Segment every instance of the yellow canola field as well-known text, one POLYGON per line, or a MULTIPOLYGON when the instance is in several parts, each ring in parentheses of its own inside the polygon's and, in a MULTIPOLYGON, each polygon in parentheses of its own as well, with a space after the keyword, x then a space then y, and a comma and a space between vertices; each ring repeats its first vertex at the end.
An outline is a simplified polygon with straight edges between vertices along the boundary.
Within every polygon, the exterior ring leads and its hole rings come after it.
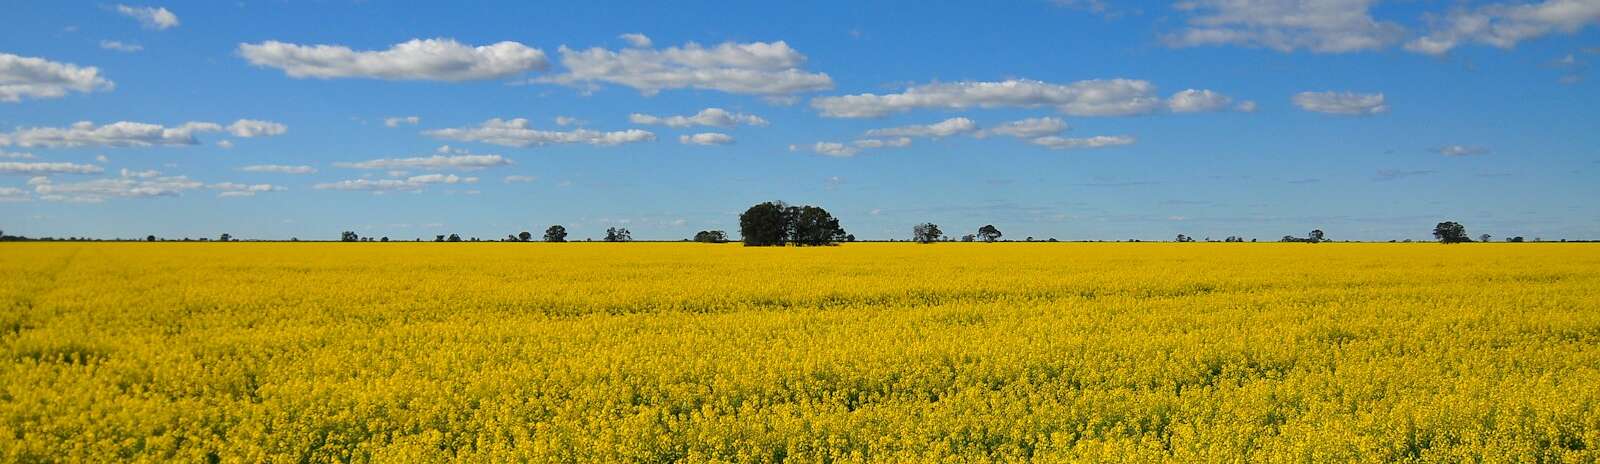
POLYGON ((860 244, 806 249, 693 244, 379 243, 6 243, 0 251, 0 461, 449 462, 1593 462, 1600 458, 1600 246, 1579 244, 860 244))

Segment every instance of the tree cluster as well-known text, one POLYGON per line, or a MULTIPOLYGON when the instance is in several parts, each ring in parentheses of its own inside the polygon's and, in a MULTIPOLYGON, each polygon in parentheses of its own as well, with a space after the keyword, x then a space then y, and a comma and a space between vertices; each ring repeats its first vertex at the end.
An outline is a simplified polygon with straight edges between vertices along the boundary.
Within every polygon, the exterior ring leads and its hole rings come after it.
POLYGON ((854 241, 854 236, 846 233, 837 220, 822 208, 808 205, 793 206, 780 202, 766 202, 752 206, 740 215, 740 232, 745 246, 782 246, 792 244, 798 246, 818 246, 829 245, 839 242, 854 241))

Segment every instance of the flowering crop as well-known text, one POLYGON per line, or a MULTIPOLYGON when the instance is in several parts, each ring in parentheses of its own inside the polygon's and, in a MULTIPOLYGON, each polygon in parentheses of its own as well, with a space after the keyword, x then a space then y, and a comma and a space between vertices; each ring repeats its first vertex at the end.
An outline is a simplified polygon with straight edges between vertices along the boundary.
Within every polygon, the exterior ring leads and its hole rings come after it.
POLYGON ((155 461, 292 462, 351 461, 693 462, 1250 461, 1588 462, 1600 459, 1600 247, 1578 244, 857 244, 812 248, 765 248, 696 244, 367 243, 353 244, 160 243, 0 244, 0 461, 155 461))

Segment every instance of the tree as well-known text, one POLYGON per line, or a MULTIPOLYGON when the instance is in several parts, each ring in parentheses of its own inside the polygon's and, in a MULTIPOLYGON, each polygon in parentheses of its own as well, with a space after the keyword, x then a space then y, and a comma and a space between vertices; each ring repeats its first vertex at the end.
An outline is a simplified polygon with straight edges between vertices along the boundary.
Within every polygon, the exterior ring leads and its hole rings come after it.
POLYGON ((157 241, 156 237, 153 235, 147 235, 146 240, 148 242, 153 242, 157 241))
POLYGON ((740 232, 745 246, 777 246, 782 245, 787 241, 789 234, 789 219, 786 212, 788 208, 783 202, 765 202, 752 206, 740 215, 740 232))
POLYGON ((1175 241, 1182 243, 1194 242, 1195 240, 1191 237, 1184 234, 1178 234, 1175 241))
POLYGON ((922 223, 913 227, 913 240, 917 242, 925 244, 940 240, 943 234, 939 227, 935 224, 931 223, 922 223))
POLYGON ((704 243, 723 243, 728 242, 726 232, 719 230, 712 230, 708 231, 704 230, 696 233, 693 239, 694 241, 704 243))
POLYGON ((383 242, 389 242, 389 237, 385 236, 383 237, 382 237, 380 241, 383 242))
POLYGON ((974 234, 966 234, 961 237, 959 241, 966 242, 974 242, 977 236, 974 234))
POLYGON ((1516 243, 1522 243, 1525 241, 1524 237, 1520 236, 1514 236, 1516 237, 1511 237, 1506 239, 1507 242, 1516 243))
POLYGON ((1315 229, 1308 234, 1308 238, 1307 240, 1311 243, 1319 243, 1325 240, 1325 235, 1323 231, 1319 229, 1315 229))
POLYGON ((627 242, 632 240, 630 231, 625 228, 617 228, 613 227, 607 229, 604 241, 609 242, 627 242))
POLYGON ((532 237, 531 233, 527 231, 522 231, 517 235, 518 241, 526 242, 530 241, 532 237))
POLYGON ((1480 238, 1479 242, 1489 242, 1492 237, 1490 234, 1481 234, 1479 238, 1480 238))
POLYGON ((341 233, 341 241, 346 242, 355 242, 359 241, 359 235, 352 231, 345 231, 341 233))
POLYGON ((740 231, 745 246, 779 246, 792 243, 798 246, 820 246, 842 241, 854 241, 854 236, 846 233, 837 220, 823 208, 811 206, 790 206, 780 202, 765 202, 753 206, 740 215, 740 231))
POLYGON ((447 239, 448 242, 458 242, 462 241, 460 236, 457 234, 450 234, 447 239))
POLYGON ((436 235, 435 243, 436 242, 444 242, 446 237, 445 235, 436 235))
POLYGON ((228 233, 224 233, 220 235, 219 240, 220 241, 224 242, 228 242, 232 240, 232 236, 228 233))
POLYGON ((985 242, 991 243, 996 241, 1003 236, 1003 233, 993 225, 986 225, 979 228, 977 235, 985 242))
POLYGON ((1445 221, 1437 224, 1432 234, 1441 242, 1446 244, 1467 242, 1471 241, 1463 225, 1452 221, 1445 221))
POLYGON ((548 242, 566 242, 567 232, 563 225, 552 225, 544 232, 543 241, 548 242))
POLYGON ((835 242, 847 241, 848 236, 839 224, 838 220, 822 208, 807 205, 799 207, 790 207, 790 212, 786 216, 790 217, 789 229, 791 233, 790 241, 799 246, 818 246, 829 245, 835 242))

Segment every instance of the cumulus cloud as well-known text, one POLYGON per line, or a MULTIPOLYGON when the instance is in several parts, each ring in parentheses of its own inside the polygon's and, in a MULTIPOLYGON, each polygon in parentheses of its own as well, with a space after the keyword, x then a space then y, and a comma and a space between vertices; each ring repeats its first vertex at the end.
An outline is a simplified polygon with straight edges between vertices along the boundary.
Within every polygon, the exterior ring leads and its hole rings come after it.
POLYGON ((1033 139, 1029 143, 1053 149, 1090 149, 1135 144, 1136 138, 1129 136, 1096 136, 1084 138, 1069 138, 1057 136, 1046 136, 1033 139))
POLYGON ((1442 155, 1454 157, 1486 154, 1490 151, 1484 147, 1457 145, 1446 145, 1435 149, 1434 151, 1442 155))
POLYGON ((1389 110, 1383 93, 1364 94, 1351 92, 1342 92, 1326 91, 1324 92, 1302 92, 1295 95, 1291 98, 1292 103, 1303 110, 1328 114, 1345 115, 1372 115, 1385 113, 1389 110))
POLYGON ((179 26, 180 22, 177 16, 170 11, 163 7, 136 7, 119 4, 115 6, 116 11, 121 14, 136 19, 144 28, 159 30, 164 30, 179 26))
MULTIPOLYGON (((1174 94, 1168 99, 1168 108, 1172 111, 1178 113, 1185 113, 1219 111, 1227 109, 1234 102, 1231 97, 1209 90, 1188 89, 1174 94)), ((1241 104, 1253 111, 1254 103, 1246 101, 1241 104)))
POLYGON ((57 174, 93 174, 103 172, 103 168, 93 165, 62 162, 0 162, 0 174, 35 176, 57 174))
POLYGON ((284 134, 287 130, 287 126, 283 124, 275 122, 258 120, 242 119, 235 122, 227 127, 228 132, 237 137, 248 138, 264 136, 274 136, 284 134))
POLYGON ((31 197, 28 192, 18 188, 8 187, 0 187, 0 202, 17 202, 30 201, 31 197))
POLYGON ((653 95, 662 90, 687 88, 716 90, 729 93, 780 96, 797 93, 831 89, 834 83, 826 73, 811 73, 799 68, 807 58, 782 41, 777 42, 725 43, 709 48, 692 42, 682 46, 657 49, 638 47, 614 51, 601 48, 574 50, 563 46, 559 51, 566 73, 539 78, 538 82, 585 86, 592 88, 601 82, 631 87, 646 95, 653 95))
POLYGON ((159 171, 153 170, 135 171, 124 168, 119 173, 121 177, 128 178, 133 178, 148 179, 160 177, 163 174, 159 171))
POLYGON ((735 139, 731 136, 723 133, 706 132, 689 135, 683 135, 678 138, 681 144, 703 145, 724 145, 733 143, 735 139))
POLYGON ((36 159, 36 156, 30 153, 20 152, 12 152, 0 151, 0 159, 36 159))
POLYGON ((984 130, 976 135, 986 137, 990 135, 1001 135, 1029 139, 1058 134, 1068 129, 1069 125, 1059 118, 1051 117, 1043 117, 1039 118, 1029 118, 1005 123, 990 129, 984 130))
POLYGON ((637 33, 628 33, 626 34, 622 34, 618 37, 629 43, 629 46, 641 48, 651 48, 654 42, 646 35, 637 33))
POLYGON ((137 44, 120 42, 121 41, 103 40, 100 43, 100 47, 103 49, 129 53, 138 52, 143 50, 143 46, 137 44))
POLYGON ((1510 2, 1486 4, 1471 8, 1461 7, 1443 15, 1428 16, 1429 33, 1406 43, 1405 48, 1410 51, 1435 55, 1443 54, 1465 43, 1477 43, 1509 50, 1520 42, 1555 33, 1574 33, 1600 21, 1600 1, 1588 0, 1547 0, 1535 2, 1510 2))
POLYGON ((57 183, 48 178, 38 177, 31 179, 28 183, 41 200, 52 201, 97 203, 112 198, 145 198, 179 196, 181 192, 201 188, 203 183, 181 176, 142 179, 136 177, 104 178, 80 182, 64 183, 57 183))
POLYGON ((436 174, 428 174, 399 179, 380 179, 376 180, 366 179, 343 180, 330 183, 320 183, 313 186, 317 190, 366 191, 378 192, 393 191, 420 191, 430 185, 472 184, 479 180, 475 177, 462 177, 454 175, 436 174))
POLYGON ((285 187, 268 184, 245 184, 229 182, 213 184, 207 187, 219 191, 218 197, 224 198, 231 197, 251 197, 262 192, 270 192, 287 190, 285 187))
POLYGON ((420 80, 461 81, 503 78, 532 70, 544 70, 549 64, 543 51, 510 41, 475 47, 462 44, 453 39, 414 39, 381 51, 357 51, 339 45, 300 45, 275 41, 239 45, 238 52, 253 65, 281 69, 292 78, 370 78, 392 80, 420 80))
POLYGON ((477 142, 516 147, 541 146, 552 144, 571 144, 575 143, 606 146, 652 141, 656 140, 655 133, 635 129, 620 131, 604 132, 580 128, 569 131, 551 131, 532 129, 527 119, 519 118, 508 120, 493 118, 475 127, 454 128, 425 131, 425 135, 442 139, 477 142))
MULTIPOLYGON (((852 157, 866 150, 893 148, 902 148, 911 145, 912 139, 908 137, 897 137, 893 138, 869 138, 856 140, 848 144, 835 142, 817 142, 807 148, 818 154, 833 157, 852 157)), ((790 145, 790 151, 797 151, 802 148, 797 145, 790 145)))
POLYGON ((707 108, 691 116, 671 116, 663 117, 638 113, 634 113, 629 116, 630 121, 636 124, 653 125, 663 125, 676 128, 695 126, 731 127, 741 124, 753 126, 768 126, 768 121, 758 116, 740 113, 735 113, 719 108, 707 108))
POLYGON ((287 174, 312 174, 318 171, 311 166, 297 165, 250 165, 239 168, 240 171, 247 172, 264 173, 287 174))
POLYGON ((423 157, 376 159, 359 162, 346 162, 334 163, 338 167, 346 168, 378 170, 423 169, 441 169, 472 170, 503 166, 513 164, 510 160, 499 155, 435 155, 423 157))
POLYGON ((1298 50, 1307 50, 1319 53, 1340 53, 1382 49, 1399 41, 1405 34, 1404 28, 1397 23, 1375 20, 1369 11, 1378 0, 1189 0, 1175 3, 1176 10, 1190 15, 1184 29, 1162 37, 1169 46, 1180 47, 1231 45, 1266 48, 1286 53, 1298 50))
POLYGON ((860 152, 859 148, 836 142, 817 142, 811 147, 814 152, 822 155, 836 157, 850 157, 854 156, 860 152))
POLYGON ((385 126, 393 128, 394 127, 398 127, 402 125, 416 125, 420 123, 420 117, 416 116, 407 116, 403 117, 388 117, 384 119, 385 126))
POLYGON ((582 125, 586 122, 577 118, 568 116, 557 116, 553 119, 556 124, 560 126, 578 125, 582 125))
POLYGON ((535 182, 538 178, 534 176, 518 175, 512 175, 504 177, 503 182, 506 183, 528 183, 535 182))
POLYGON ((962 117, 955 117, 934 124, 905 126, 892 128, 874 129, 867 131, 866 135, 870 137, 945 137, 976 132, 978 128, 977 124, 970 119, 962 117))
POLYGON ((216 142, 217 146, 224 149, 231 149, 235 146, 231 140, 223 140, 216 142))
POLYGON ((876 139, 861 139, 853 141, 852 145, 858 148, 865 149, 888 148, 901 148, 909 146, 912 142, 912 139, 908 137, 896 137, 898 138, 876 139))
POLYGON ((222 131, 222 125, 206 122, 190 122, 174 127, 166 127, 156 124, 121 121, 96 127, 91 121, 81 121, 64 128, 46 127, 23 127, 8 133, 0 134, 0 146, 45 147, 53 148, 94 146, 117 147, 178 146, 199 144, 195 133, 222 131))
POLYGON ((1155 86, 1146 81, 1125 79, 1087 80, 1064 84, 1056 84, 1033 80, 1013 80, 992 82, 976 82, 936 83, 914 86, 895 94, 863 94, 814 98, 810 104, 824 116, 847 118, 876 117, 917 109, 950 109, 1020 107, 1024 108, 1051 107, 1064 114, 1083 116, 1113 116, 1151 113, 1164 107, 1162 99, 1155 95, 1155 86))
POLYGON ((19 102, 24 98, 39 99, 64 97, 70 91, 85 93, 96 91, 107 91, 114 88, 114 83, 102 77, 96 67, 81 67, 73 64, 56 62, 34 57, 26 57, 0 52, 0 102, 19 102))

